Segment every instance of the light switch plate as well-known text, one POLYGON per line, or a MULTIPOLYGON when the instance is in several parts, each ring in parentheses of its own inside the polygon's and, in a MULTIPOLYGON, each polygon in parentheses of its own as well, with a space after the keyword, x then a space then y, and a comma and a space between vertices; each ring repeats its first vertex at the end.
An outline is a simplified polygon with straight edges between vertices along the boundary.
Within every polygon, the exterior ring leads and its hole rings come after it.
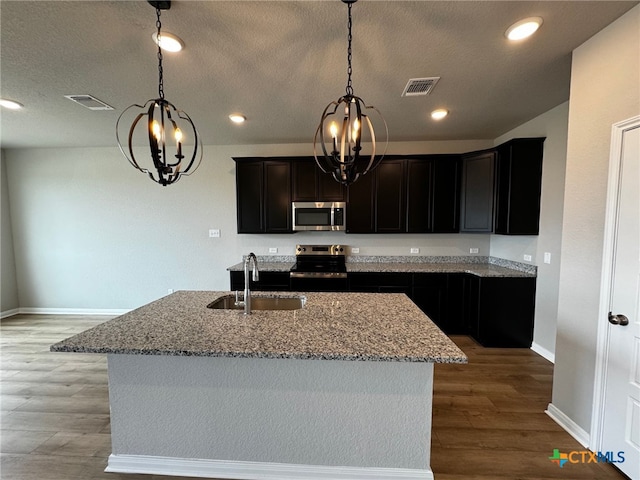
POLYGON ((220 229, 210 229, 209 232, 209 237, 212 238, 219 238, 220 236, 220 229))
POLYGON ((547 264, 551 264, 551 253, 549 252, 545 252, 544 255, 544 263, 547 264))
POLYGON ((524 254, 524 260, 526 261, 530 261, 528 262, 532 261, 532 256, 527 254, 524 254))

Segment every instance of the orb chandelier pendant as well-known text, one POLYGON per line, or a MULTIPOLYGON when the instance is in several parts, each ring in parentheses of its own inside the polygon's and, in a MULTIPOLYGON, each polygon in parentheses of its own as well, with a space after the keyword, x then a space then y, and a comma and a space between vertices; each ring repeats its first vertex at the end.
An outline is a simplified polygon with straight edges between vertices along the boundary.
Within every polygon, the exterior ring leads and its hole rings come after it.
POLYGON ((363 99, 354 94, 351 77, 352 73, 352 17, 351 13, 352 5, 358 0, 342 0, 348 7, 348 22, 347 77, 346 94, 329 104, 324 110, 314 138, 314 155, 316 162, 321 170, 332 175, 337 182, 348 186, 375 168, 383 158, 388 144, 388 130, 387 125, 379 110, 372 106, 366 105, 363 99), (380 139, 385 144, 378 156, 376 136, 370 115, 375 114, 383 128, 384 136, 380 139), (364 149, 368 145, 369 152, 365 154, 364 149))
MULTIPOLYGON (((164 97, 162 50, 158 44, 158 69, 159 75, 158 98, 149 100, 144 105, 134 104, 126 108, 119 117, 116 123, 116 134, 118 146, 125 157, 136 169, 147 174, 154 181, 164 186, 177 182, 181 177, 193 173, 199 166, 202 156, 202 144, 194 123, 186 112, 179 110, 164 97), (125 119, 129 119, 134 116, 128 132, 122 131, 125 119), (144 148, 137 148, 138 144, 148 144, 149 153, 143 153, 144 148), (126 148, 120 139, 127 137, 126 148), (141 163, 137 158, 144 159, 141 163)), ((161 10, 170 8, 170 1, 148 1, 156 10, 157 39, 161 37, 161 10)))

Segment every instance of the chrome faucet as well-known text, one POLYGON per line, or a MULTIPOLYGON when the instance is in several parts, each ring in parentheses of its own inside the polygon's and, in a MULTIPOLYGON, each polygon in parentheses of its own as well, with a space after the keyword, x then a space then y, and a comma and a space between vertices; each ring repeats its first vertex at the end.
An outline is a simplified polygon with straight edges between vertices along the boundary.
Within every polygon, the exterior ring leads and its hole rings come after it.
POLYGON ((259 280, 259 272, 257 259, 254 253, 250 252, 245 258, 244 265, 244 278, 245 282, 244 291, 244 297, 242 302, 236 301, 238 305, 244 305, 244 314, 247 315, 251 313, 251 297, 249 277, 249 266, 252 259, 253 261, 252 278, 254 282, 259 280))

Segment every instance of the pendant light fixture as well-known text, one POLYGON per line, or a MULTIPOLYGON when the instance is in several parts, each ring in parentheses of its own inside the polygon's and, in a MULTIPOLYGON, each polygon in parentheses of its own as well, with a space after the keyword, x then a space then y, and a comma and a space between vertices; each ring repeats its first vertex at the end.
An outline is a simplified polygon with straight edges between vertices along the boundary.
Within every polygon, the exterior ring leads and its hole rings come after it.
MULTIPOLYGON (((165 99, 163 78, 162 51, 158 41, 158 98, 149 100, 144 105, 134 104, 126 108, 116 122, 116 134, 118 145, 122 153, 136 169, 149 175, 152 180, 164 186, 174 183, 183 176, 192 174, 199 166, 202 156, 202 145, 194 123, 186 112, 179 110, 171 103, 165 99), (128 132, 128 140, 125 149, 121 141, 121 122, 127 113, 132 114, 137 108, 138 112, 132 122, 128 132), (135 153, 137 143, 148 143, 149 152, 144 155, 142 149, 135 153), (135 157, 146 158, 145 166, 135 157)), ((170 9, 171 1, 148 1, 156 10, 157 38, 161 38, 161 11, 170 9)))
POLYGON ((337 100, 332 102, 325 108, 314 138, 314 156, 317 164, 323 172, 332 174, 336 181, 345 185, 349 185, 376 167, 380 162, 386 152, 388 137, 388 130, 386 122, 379 111, 374 106, 367 106, 361 98, 354 95, 351 78, 352 72, 352 4, 358 0, 341 0, 348 6, 348 22, 347 77, 346 94, 337 100), (376 157, 376 135, 370 118, 365 111, 375 112, 384 127, 384 148, 381 154, 376 157), (370 143, 370 154, 363 153, 363 145, 366 141, 370 143))

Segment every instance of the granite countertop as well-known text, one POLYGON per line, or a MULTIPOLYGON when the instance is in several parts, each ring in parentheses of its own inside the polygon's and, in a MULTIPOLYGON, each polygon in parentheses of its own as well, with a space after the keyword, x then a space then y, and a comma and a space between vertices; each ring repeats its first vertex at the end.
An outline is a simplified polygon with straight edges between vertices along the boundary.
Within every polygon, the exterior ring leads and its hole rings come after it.
MULTIPOLYGON (((536 267, 498 259, 485 257, 351 257, 346 263, 347 272, 360 272, 383 273, 395 272, 404 273, 466 273, 481 277, 536 277, 536 267)), ((291 258, 288 262, 286 257, 277 258, 277 261, 273 261, 266 255, 265 257, 258 257, 259 270, 267 272, 288 272, 295 264, 295 259, 291 258)), ((227 268, 228 271, 243 271, 245 265, 241 262, 227 268)))
POLYGON ((205 307, 211 302, 232 292, 208 291, 179 291, 51 346, 53 352, 230 357, 278 358, 456 363, 467 363, 467 357, 405 294, 256 292, 253 296, 289 296, 304 295, 307 299, 304 307, 298 310, 280 311, 254 311, 249 317, 237 310, 216 310, 205 307))

